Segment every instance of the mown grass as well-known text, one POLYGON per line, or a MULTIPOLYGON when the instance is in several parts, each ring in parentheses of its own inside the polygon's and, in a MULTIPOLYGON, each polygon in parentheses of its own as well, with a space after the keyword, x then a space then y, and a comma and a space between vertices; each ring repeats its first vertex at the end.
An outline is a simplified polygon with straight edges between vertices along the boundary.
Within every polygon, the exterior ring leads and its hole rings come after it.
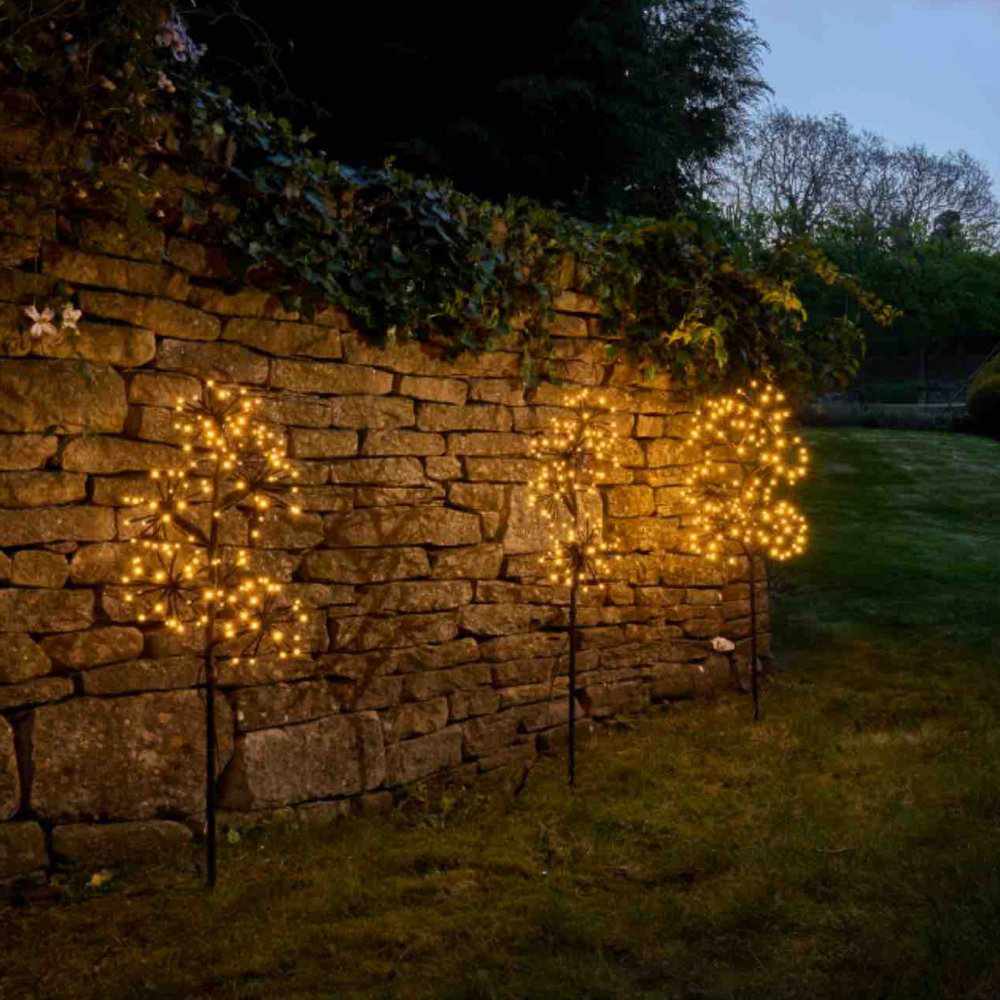
POLYGON ((817 473, 804 498, 816 530, 811 554, 776 579, 779 672, 765 693, 765 718, 754 727, 746 700, 735 695, 670 711, 596 738, 582 756, 578 791, 567 794, 561 762, 538 768, 517 800, 503 789, 420 803, 398 815, 348 822, 321 832, 272 831, 223 850, 221 888, 208 897, 189 872, 164 870, 116 879, 99 892, 71 880, 68 902, 0 913, 0 997, 105 998, 430 998, 476 1000, 648 997, 737 998, 990 998, 1000 995, 1000 690, 996 628, 1000 619, 1000 443, 924 432, 814 431, 817 473))

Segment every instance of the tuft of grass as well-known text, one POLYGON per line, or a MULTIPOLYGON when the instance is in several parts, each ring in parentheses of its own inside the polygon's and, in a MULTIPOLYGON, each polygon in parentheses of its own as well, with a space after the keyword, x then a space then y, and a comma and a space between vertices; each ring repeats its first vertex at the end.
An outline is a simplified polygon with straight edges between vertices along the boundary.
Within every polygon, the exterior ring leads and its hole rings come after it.
POLYGON ((783 567, 774 585, 779 671, 766 690, 763 722, 752 725, 746 700, 735 695, 667 712, 620 731, 599 731, 582 757, 577 793, 566 790, 561 761, 539 766, 517 800, 506 789, 421 799, 399 814, 345 822, 323 831, 273 828, 223 848, 220 889, 206 896, 190 870, 150 869, 92 891, 78 878, 66 903, 0 912, 0 998, 378 998, 464 1000, 643 998, 988 998, 1000 995, 1000 681, 996 643, 1000 586, 1000 444, 981 439, 906 432, 842 430, 813 432, 817 475, 803 498, 814 525, 814 549, 800 564, 783 567))

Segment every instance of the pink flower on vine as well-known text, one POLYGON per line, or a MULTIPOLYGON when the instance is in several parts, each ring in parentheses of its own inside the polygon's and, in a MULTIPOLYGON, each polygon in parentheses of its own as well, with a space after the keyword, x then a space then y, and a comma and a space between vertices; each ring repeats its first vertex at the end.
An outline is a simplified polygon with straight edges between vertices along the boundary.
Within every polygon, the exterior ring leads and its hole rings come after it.
POLYGON ((29 335, 36 340, 46 335, 54 335, 58 332, 52 322, 54 315, 52 309, 46 308, 39 312, 34 304, 24 309, 25 315, 32 321, 29 330, 29 335))
POLYGON ((77 323, 82 315, 82 311, 73 307, 72 303, 67 302, 63 305, 61 320, 61 329, 66 330, 68 329, 77 330, 77 323))
POLYGON ((175 93, 176 88, 172 81, 163 71, 159 71, 158 76, 158 88, 170 94, 175 93))

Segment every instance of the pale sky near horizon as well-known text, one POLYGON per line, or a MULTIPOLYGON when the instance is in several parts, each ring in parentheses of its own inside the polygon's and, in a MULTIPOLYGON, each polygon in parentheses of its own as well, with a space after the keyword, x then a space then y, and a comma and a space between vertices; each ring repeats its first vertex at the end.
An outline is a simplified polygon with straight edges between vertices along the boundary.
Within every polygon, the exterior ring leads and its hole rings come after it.
POLYGON ((772 101, 796 113, 822 116, 839 111, 855 127, 872 130, 898 146, 918 142, 937 154, 963 148, 983 163, 994 177, 994 190, 1000 195, 1000 0, 748 0, 748 10, 771 49, 762 59, 763 76, 774 90, 772 101))

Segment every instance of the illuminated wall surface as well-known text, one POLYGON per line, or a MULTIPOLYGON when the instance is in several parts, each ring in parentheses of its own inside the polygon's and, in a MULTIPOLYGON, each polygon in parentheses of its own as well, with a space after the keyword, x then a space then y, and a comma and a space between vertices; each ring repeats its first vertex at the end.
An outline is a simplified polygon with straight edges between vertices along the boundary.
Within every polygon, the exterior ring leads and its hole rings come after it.
MULTIPOLYGON (((558 742, 565 725, 567 589, 546 584, 537 564, 546 532, 525 502, 531 437, 578 387, 604 385, 621 439, 620 466, 601 489, 613 568, 611 585, 581 606, 579 718, 597 720, 696 694, 728 680, 728 661, 710 651, 711 637, 748 635, 748 567, 714 568, 684 551, 681 490, 691 399, 661 376, 647 383, 628 363, 608 363, 591 302, 571 290, 560 294, 552 344, 553 373, 563 384, 522 385, 518 347, 448 360, 415 343, 386 350, 369 345, 333 310, 305 323, 258 289, 224 290, 221 254, 185 239, 130 235, 120 223, 85 219, 78 241, 65 243, 54 212, 30 204, 0 221, 0 499, 0 882, 64 859, 91 863, 163 853, 190 840, 203 808, 203 724, 199 657, 178 638, 137 622, 120 584, 131 528, 124 498, 148 488, 147 471, 176 460, 172 402, 195 389, 194 374, 278 392, 272 414, 288 426, 290 449, 300 471, 302 515, 266 528, 258 558, 309 607, 310 657, 237 664, 219 672, 221 823, 294 809, 303 822, 390 804, 392 790, 447 770, 466 777, 518 766, 558 742), (70 286, 82 311, 78 337, 25 339, 25 303, 59 306, 55 282, 70 286)), ((246 543, 246 524, 235 510, 222 527, 232 545, 246 543)))

